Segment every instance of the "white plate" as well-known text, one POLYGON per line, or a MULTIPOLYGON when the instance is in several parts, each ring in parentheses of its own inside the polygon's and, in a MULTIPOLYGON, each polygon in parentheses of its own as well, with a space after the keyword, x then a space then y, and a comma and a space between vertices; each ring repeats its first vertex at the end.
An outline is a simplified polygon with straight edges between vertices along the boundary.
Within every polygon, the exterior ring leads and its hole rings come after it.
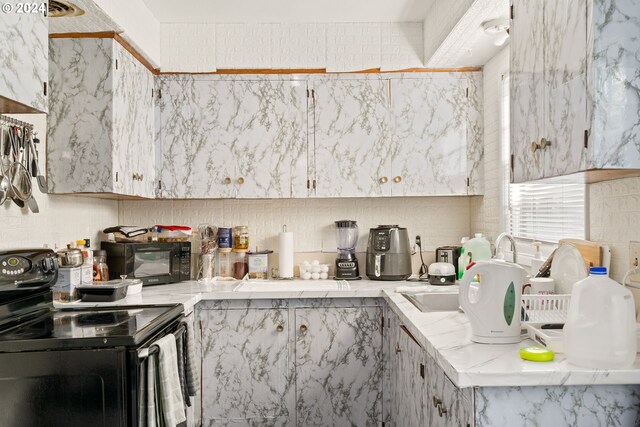
POLYGON ((550 273, 550 277, 554 279, 556 293, 561 294, 571 294, 573 285, 577 282, 587 277, 588 273, 585 262, 579 251, 575 246, 568 244, 562 244, 556 251, 553 257, 550 273))

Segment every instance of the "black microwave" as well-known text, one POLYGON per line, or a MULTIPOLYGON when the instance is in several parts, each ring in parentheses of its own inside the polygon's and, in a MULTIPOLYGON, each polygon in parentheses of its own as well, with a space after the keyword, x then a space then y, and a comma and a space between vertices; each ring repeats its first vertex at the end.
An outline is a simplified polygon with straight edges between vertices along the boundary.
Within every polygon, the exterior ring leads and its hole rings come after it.
POLYGON ((101 242, 101 248, 107 252, 107 265, 109 269, 109 280, 118 279, 124 274, 130 279, 140 279, 144 285, 150 285, 174 283, 191 280, 191 242, 101 242))

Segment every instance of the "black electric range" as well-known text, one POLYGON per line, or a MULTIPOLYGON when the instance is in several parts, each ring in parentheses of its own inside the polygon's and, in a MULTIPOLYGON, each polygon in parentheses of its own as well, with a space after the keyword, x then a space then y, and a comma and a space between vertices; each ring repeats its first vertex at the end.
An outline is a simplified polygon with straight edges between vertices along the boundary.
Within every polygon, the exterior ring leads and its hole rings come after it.
POLYGON ((87 348, 98 349, 118 346, 137 347, 153 336, 157 331, 181 316, 182 305, 172 305, 148 307, 144 306, 130 306, 121 308, 63 309, 53 309, 36 317, 0 331, 0 352, 12 352, 87 348))
POLYGON ((185 329, 181 323, 183 309, 181 305, 139 306, 100 308, 54 309, 50 287, 56 282, 58 266, 52 251, 43 249, 0 251, 0 426, 129 426, 137 424, 141 371, 145 350, 164 335, 185 329))

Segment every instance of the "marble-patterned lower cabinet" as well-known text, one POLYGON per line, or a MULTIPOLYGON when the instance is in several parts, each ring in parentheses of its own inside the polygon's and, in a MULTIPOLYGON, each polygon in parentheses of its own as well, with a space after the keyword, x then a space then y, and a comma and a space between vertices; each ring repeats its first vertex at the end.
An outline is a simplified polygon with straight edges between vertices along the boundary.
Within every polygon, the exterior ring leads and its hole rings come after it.
POLYGON ((395 372, 397 384, 394 388, 394 415, 395 425, 402 426, 420 426, 425 425, 425 416, 421 397, 424 392, 424 386, 427 372, 425 362, 424 351, 407 329, 401 326, 395 332, 398 336, 395 352, 395 372))
POLYGON ((615 426, 623 427, 640 425, 640 385, 592 385, 584 386, 493 387, 475 388, 475 426, 479 427, 503 425, 558 426, 602 427, 615 426))
POLYGON ((422 406, 424 417, 424 425, 432 427, 457 426, 461 426, 465 427, 474 425, 473 388, 460 389, 447 377, 442 369, 438 367, 434 358, 425 354, 428 375, 427 380, 424 385, 424 390, 422 394, 422 406))
POLYGON ((201 422, 203 426, 236 425, 240 426, 259 425, 297 426, 320 425, 378 425, 382 424, 383 388, 382 382, 383 358, 381 324, 383 308, 376 299, 342 299, 294 300, 245 300, 201 301, 196 308, 196 321, 200 334, 196 341, 202 368, 202 399, 201 422))
POLYGON ((313 308, 295 308, 296 339, 295 351, 296 426, 321 425, 334 426, 347 425, 376 425, 382 421, 382 338, 381 329, 382 307, 315 307, 313 308))
POLYGON ((389 360, 384 362, 390 373, 385 391, 384 402, 388 402, 389 407, 385 409, 385 425, 400 427, 438 427, 539 426, 543 425, 565 427, 579 426, 594 427, 616 426, 623 427, 640 425, 640 385, 541 386, 469 387, 460 389, 450 380, 434 358, 419 346, 404 329, 401 320, 389 309, 386 316, 388 328, 385 334, 385 346, 390 350, 386 353, 389 360))
MULTIPOLYGON (((200 414, 200 395, 199 393, 192 397, 190 399, 191 406, 186 407, 186 427, 195 427, 199 426, 200 414)), ((191 310, 190 312, 186 313, 183 321, 190 324, 191 328, 187 330, 191 344, 196 342, 196 320, 195 311, 191 310)), ((198 379, 199 377, 199 364, 193 368, 198 372, 198 379)))
POLYGON ((202 413, 203 425, 254 424, 285 424, 289 416, 285 399, 289 384, 288 357, 288 343, 287 312, 286 308, 258 308, 218 310, 198 309, 198 318, 202 328, 202 413))

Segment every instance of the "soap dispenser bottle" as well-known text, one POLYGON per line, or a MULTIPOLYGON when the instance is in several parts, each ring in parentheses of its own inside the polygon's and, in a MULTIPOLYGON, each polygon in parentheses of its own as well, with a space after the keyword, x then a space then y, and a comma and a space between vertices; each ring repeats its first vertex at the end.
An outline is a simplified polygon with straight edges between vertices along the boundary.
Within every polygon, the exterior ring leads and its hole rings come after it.
POLYGON ((536 241, 531 244, 537 249, 531 262, 531 275, 535 278, 542 265, 544 264, 545 260, 540 252, 541 242, 536 241))

